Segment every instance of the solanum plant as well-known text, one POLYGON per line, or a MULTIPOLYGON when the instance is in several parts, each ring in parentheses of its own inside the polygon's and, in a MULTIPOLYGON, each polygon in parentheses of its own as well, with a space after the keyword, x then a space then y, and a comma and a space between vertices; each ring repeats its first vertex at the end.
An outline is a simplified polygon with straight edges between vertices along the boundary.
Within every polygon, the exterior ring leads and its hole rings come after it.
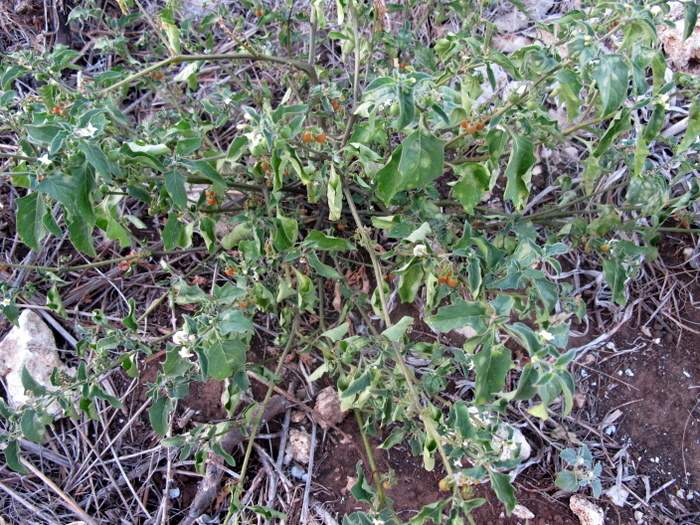
MULTIPOLYGON (((279 375, 254 363, 247 354, 255 333, 276 347, 292 347, 317 356, 311 381, 326 376, 336 384, 342 408, 359 413, 363 431, 388 449, 405 442, 427 469, 441 471, 444 498, 424 508, 410 523, 463 523, 483 501, 473 487, 488 481, 508 513, 517 505, 511 475, 524 458, 513 424, 514 414, 526 413, 541 421, 571 413, 576 382, 569 368, 578 356, 568 343, 571 325, 585 321, 588 298, 563 261, 568 253, 586 253, 592 270, 601 269, 606 283, 598 300, 623 306, 639 265, 656 254, 655 245, 664 229, 687 228, 683 218, 696 200, 697 186, 686 176, 697 168, 700 127, 697 79, 669 70, 656 31, 668 12, 667 2, 582 2, 582 7, 531 24, 541 36, 507 55, 493 47, 494 26, 487 15, 490 2, 431 3, 430 19, 443 29, 426 33, 407 6, 351 0, 313 1, 302 11, 277 12, 246 4, 233 19, 223 7, 196 19, 169 0, 157 18, 156 31, 129 42, 125 29, 144 20, 144 14, 125 0, 115 9, 99 10, 88 0, 72 12, 71 23, 103 23, 107 35, 92 55, 57 45, 51 52, 18 51, 4 56, 0 70, 0 115, 17 146, 7 173, 16 194, 16 231, 28 250, 40 251, 49 238, 65 236, 92 265, 121 265, 127 278, 143 262, 160 264, 159 281, 171 287, 163 300, 179 313, 177 330, 153 342, 142 320, 158 305, 129 305, 115 325, 97 311, 83 339, 79 373, 54 393, 26 381, 37 402, 15 413, 3 406, 7 463, 20 471, 17 438, 42 439, 44 396, 59 397, 69 416, 92 415, 95 396, 119 404, 99 388, 99 376, 115 366, 137 376, 145 357, 163 350, 165 359, 151 390, 150 422, 167 444, 204 462, 206 449, 223 454, 233 466, 241 461, 222 450, 218 438, 236 424, 254 434, 257 422, 241 410, 250 398, 249 372, 256 368, 272 386, 279 375), (192 381, 225 380, 229 421, 173 435, 170 420, 192 381), (168 259, 188 250, 217 271, 206 290, 168 259), (669 106, 691 100, 686 132, 680 137, 660 133, 677 116, 669 106), (133 116, 144 99, 158 105, 146 119, 133 116), (96 244, 111 241, 113 257, 107 261, 96 244), (398 303, 411 306, 409 316, 392 315, 398 303), (98 57, 109 57, 109 67, 96 68, 98 57), (417 323, 432 337, 415 337, 417 323)), ((345 517, 345 523, 399 523, 382 488, 381 473, 360 466, 353 494, 371 509, 345 517)), ((33 268, 60 307, 60 276, 72 267, 33 268)), ((3 285, 5 315, 16 318, 15 299, 22 291, 3 285)), ((243 478, 231 499, 230 514, 239 511, 243 478)), ((690 32, 694 2, 688 2, 690 32)))

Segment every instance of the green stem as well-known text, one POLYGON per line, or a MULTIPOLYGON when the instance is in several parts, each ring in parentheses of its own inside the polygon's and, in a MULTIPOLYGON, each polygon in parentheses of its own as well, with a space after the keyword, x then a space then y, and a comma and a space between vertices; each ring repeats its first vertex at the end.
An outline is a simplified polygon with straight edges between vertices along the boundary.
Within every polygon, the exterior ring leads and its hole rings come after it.
POLYGON ((4 267, 37 271, 47 271, 57 273, 90 269, 110 265, 124 261, 143 259, 155 256, 164 256, 175 255, 205 251, 205 247, 193 248, 184 250, 168 251, 158 251, 144 250, 135 254, 99 261, 70 266, 50 266, 36 265, 16 263, 0 262, 0 267, 4 267))
POLYGON ((137 72, 118 82, 99 91, 98 94, 104 94, 128 85, 137 80, 167 66, 181 63, 205 61, 234 61, 239 60, 262 61, 286 65, 304 72, 315 85, 319 81, 314 68, 308 63, 280 56, 275 56, 247 53, 225 53, 223 54, 205 54, 175 55, 155 63, 137 72))
POLYGON ((359 410, 353 410, 367 458, 373 483, 375 486, 377 494, 377 499, 375 511, 383 508, 385 504, 385 497, 384 490, 380 474, 373 453, 371 445, 364 429, 364 422, 359 410))
MULTIPOLYGON (((265 411, 272 395, 274 382, 271 382, 267 389, 263 400, 259 406, 253 423, 251 427, 250 433, 240 473, 240 477, 237 483, 236 491, 240 494, 244 485, 245 478, 251 455, 255 438, 256 437, 265 411)), ((279 376, 288 354, 290 352, 295 341, 300 319, 300 313, 297 311, 294 318, 287 342, 275 368, 273 381, 279 376)), ((228 523, 232 516, 234 499, 231 499, 232 504, 223 523, 228 523)))

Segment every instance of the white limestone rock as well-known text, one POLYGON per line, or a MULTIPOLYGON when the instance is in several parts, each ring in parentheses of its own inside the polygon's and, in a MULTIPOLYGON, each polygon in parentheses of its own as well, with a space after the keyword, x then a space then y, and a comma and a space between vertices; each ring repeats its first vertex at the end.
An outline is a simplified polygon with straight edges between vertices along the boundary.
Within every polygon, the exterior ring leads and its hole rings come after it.
MULTIPOLYGON (((55 368, 70 376, 74 376, 74 370, 63 364, 59 358, 53 333, 47 324, 33 310, 25 309, 18 319, 18 326, 13 327, 0 343, 0 373, 5 379, 7 387, 7 402, 10 407, 16 409, 21 407, 29 401, 32 394, 26 391, 22 383, 22 371, 25 367, 34 380, 48 390, 57 390, 51 383, 51 376, 55 368)), ((54 416, 59 416, 62 412, 61 406, 54 402, 48 407, 47 412, 54 416)))

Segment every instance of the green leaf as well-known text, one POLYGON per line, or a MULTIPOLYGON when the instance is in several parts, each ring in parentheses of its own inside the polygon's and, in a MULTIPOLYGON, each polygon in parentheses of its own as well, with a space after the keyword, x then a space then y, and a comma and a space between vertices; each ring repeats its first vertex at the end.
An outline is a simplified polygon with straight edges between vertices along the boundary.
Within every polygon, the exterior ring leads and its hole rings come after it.
POLYGON ((45 425, 34 409, 25 409, 22 413, 20 422, 20 426, 23 436, 36 443, 41 443, 44 441, 45 433, 45 425))
POLYGON ((356 478, 357 480, 351 489, 351 493, 358 501, 366 503, 371 503, 375 494, 374 490, 371 485, 367 480, 364 474, 361 461, 358 461, 356 465, 356 478))
POLYGON ((530 356, 533 355, 541 349, 542 345, 536 333, 528 326, 521 322, 517 322, 510 325, 505 325, 506 330, 512 334, 517 340, 527 351, 530 356))
POLYGON ((581 104, 579 94, 582 86, 575 72, 570 69, 564 68, 558 72, 556 76, 558 83, 556 91, 559 98, 565 105, 567 109, 567 114, 570 122, 578 115, 581 104))
POLYGON ((696 141, 700 135, 700 99, 696 98, 692 103, 689 111, 687 128, 682 140, 677 149, 676 154, 682 153, 689 149, 696 141))
POLYGON ((247 345, 241 341, 236 339, 228 339, 226 340, 218 339, 209 342, 205 347, 203 351, 206 358, 206 376, 213 379, 222 380, 230 378, 237 369, 245 363, 247 345))
POLYGON ((219 332, 223 335, 228 335, 232 333, 241 333, 250 332, 253 327, 252 321, 246 317, 240 310, 228 310, 220 314, 218 325, 219 332))
POLYGON ((504 504, 507 514, 510 515, 517 503, 513 486, 508 475, 490 470, 489 474, 491 485, 499 500, 504 504))
POLYGON ((17 200, 16 225, 17 232, 21 240, 30 248, 35 251, 39 251, 39 245, 46 233, 43 223, 43 217, 46 211, 43 198, 38 192, 33 192, 17 200))
POLYGON ((19 445, 18 441, 12 439, 7 445, 3 451, 7 465, 14 471, 20 474, 26 474, 28 473, 26 469, 22 464, 20 458, 20 452, 19 445))
POLYGON ((187 138, 183 138, 178 140, 176 144, 175 149, 177 155, 181 156, 185 156, 190 155, 196 151, 201 147, 202 143, 202 139, 199 137, 191 137, 187 138))
POLYGON ((424 271, 420 263, 414 261, 406 270, 401 273, 399 281, 399 296, 402 303, 413 303, 418 292, 423 282, 424 271))
POLYGON ((415 106, 413 94, 413 85, 408 86, 400 86, 397 90, 400 114, 399 112, 399 118, 396 123, 397 130, 401 130, 413 122, 415 118, 415 106))
POLYGON ((599 141, 593 154, 594 157, 601 157, 608 149, 616 137, 629 129, 631 125, 630 112, 627 108, 623 108, 613 119, 610 123, 606 131, 599 141))
POLYGON ((136 142, 127 142, 126 145, 132 152, 139 153, 143 153, 149 155, 156 156, 160 156, 170 154, 171 152, 170 148, 164 144, 148 144, 136 142))
POLYGON ((559 488, 565 491, 572 492, 576 492, 578 489, 578 480, 573 472, 574 471, 563 470, 558 473, 555 481, 555 485, 559 488))
POLYGON ((536 161, 532 142, 528 138, 517 135, 513 135, 513 144, 511 153, 505 173, 507 181, 504 197, 512 202, 517 209, 522 209, 526 201, 530 191, 531 169, 536 161))
POLYGON ((388 339, 393 342, 399 342, 403 337, 407 330, 411 327, 414 322, 414 318, 407 316, 403 316, 398 322, 383 331, 382 335, 388 339))
POLYGON ((137 330, 138 326, 135 314, 136 312, 136 304, 134 298, 129 298, 128 302, 129 308, 127 316, 122 319, 122 324, 128 329, 133 331, 137 330))
POLYGON ((210 164, 210 163, 204 160, 196 160, 192 161, 184 161, 184 164, 210 181, 214 185, 217 192, 224 192, 227 186, 225 181, 221 176, 210 164))
POLYGON ((78 147, 85 157, 87 161, 94 169, 96 173, 107 180, 108 182, 111 181, 111 175, 116 172, 116 168, 107 158, 99 146, 85 142, 79 142, 78 147))
POLYGON ((528 400, 535 396, 536 392, 535 383, 539 377, 536 369, 530 362, 524 366, 519 379, 517 387, 515 390, 502 395, 503 398, 509 400, 528 400))
POLYGON ((428 235, 432 234, 432 230, 428 222, 424 222, 404 239, 408 242, 413 243, 425 242, 428 235))
POLYGON ((163 229, 161 236, 164 248, 167 251, 171 251, 177 246, 181 231, 181 225, 175 213, 170 213, 165 226, 163 229))
POLYGON ((402 146, 400 144, 394 151, 386 165, 378 171, 375 176, 376 184, 375 193, 387 206, 393 197, 398 191, 399 177, 398 168, 402 150, 402 146))
POLYGON ((437 314, 426 318, 426 321, 431 328, 439 332, 448 332, 455 329, 468 326, 480 333, 486 328, 484 322, 486 314, 486 309, 481 303, 473 302, 458 301, 450 305, 442 307, 438 310, 437 314))
POLYGON ((330 279, 338 279, 338 280, 342 278, 336 270, 330 266, 322 262, 318 257, 314 251, 309 251, 306 257, 307 261, 312 268, 322 277, 330 279))
POLYGON ((461 438, 464 439, 470 439, 474 437, 475 433, 475 429, 471 422, 467 405, 462 401, 456 401, 451 408, 451 415, 450 424, 458 431, 461 438))
POLYGON ((181 174, 176 171, 170 171, 165 174, 165 186, 173 202, 178 208, 183 209, 187 208, 187 194, 185 186, 185 179, 181 174))
POLYGON ((321 335, 330 339, 331 341, 336 342, 344 337, 347 333, 349 329, 349 322, 346 321, 334 328, 325 331, 321 335))
POLYGON ((27 131, 28 136, 31 142, 44 145, 46 144, 50 144, 62 129, 60 126, 53 124, 46 124, 42 125, 27 125, 25 128, 27 131))
POLYGON ((320 231, 316 230, 311 230, 303 242, 304 247, 324 251, 349 251, 355 249, 354 245, 346 239, 327 235, 320 231))
POLYGON ((75 170, 68 174, 56 175, 49 177, 37 186, 37 191, 46 193, 59 202, 68 210, 71 215, 78 216, 92 228, 95 223, 95 216, 90 196, 92 187, 92 178, 87 175, 84 170, 75 170))
POLYGON ((327 190, 327 195, 329 210, 329 220, 336 221, 340 219, 342 211, 343 199, 343 193, 341 177, 337 173, 333 164, 331 164, 330 171, 330 175, 327 190))
POLYGON ((664 104, 659 103, 655 105, 649 120, 646 125, 643 133, 643 137, 646 142, 650 143, 655 140, 663 125, 666 116, 665 111, 664 104))
POLYGON ((54 283, 51 287, 46 294, 46 306, 55 312, 61 317, 64 317, 66 314, 65 309, 60 296, 57 285, 54 283))
POLYGON ((422 189, 443 174, 444 162, 444 143, 433 135, 421 130, 416 130, 408 136, 394 152, 388 164, 377 172, 375 193, 387 206, 397 193, 411 189, 422 189))
POLYGON ((286 522, 287 514, 276 510, 266 506, 255 505, 248 507, 254 513, 268 519, 268 520, 277 519, 279 524, 280 523, 286 522))
POLYGON ((174 404, 169 397, 158 397, 149 408, 149 419, 151 426, 155 432, 161 436, 165 436, 167 433, 169 425, 168 424, 170 414, 174 408, 174 404))
POLYGON ((285 251, 293 246, 298 236, 298 224, 295 219, 282 216, 283 215, 278 214, 275 220, 275 228, 272 239, 273 245, 277 251, 285 251))
POLYGON ((460 175, 460 179, 452 188, 452 195, 457 201, 461 203, 466 213, 472 214, 475 206, 480 202, 484 194, 489 188, 490 178, 490 174, 485 165, 468 163, 456 166, 455 171, 457 175, 460 175))
POLYGON ((40 396, 46 394, 47 391, 45 387, 36 381, 26 368, 27 367, 23 365, 21 373, 21 380, 23 388, 27 390, 36 396, 40 396))
POLYGON ((629 72, 629 68, 626 62, 621 56, 612 54, 602 56, 598 64, 593 71, 593 75, 601 97, 602 106, 601 111, 601 116, 606 116, 617 110, 625 99, 627 95, 629 72))
POLYGON ((481 351, 474 356, 474 365, 476 373, 475 403, 480 404, 486 403, 490 400, 492 395, 502 390, 505 380, 506 375, 512 364, 511 354, 509 349, 500 345, 496 346, 484 345, 481 351))
POLYGON ((93 230, 93 224, 86 222, 80 217, 71 216, 71 217, 67 219, 67 228, 69 233, 69 237, 72 243, 78 250, 91 257, 97 256, 93 243, 93 238, 92 234, 93 230))
POLYGON ((627 276, 625 271, 620 261, 611 259, 607 259, 602 262, 604 276, 607 283, 611 290, 613 295, 613 299, 617 304, 622 306, 626 303, 625 290, 625 283, 627 276))
POLYGON ((400 427, 395 427, 392 431, 390 435, 377 447, 384 450, 388 450, 395 446, 404 441, 405 437, 406 431, 400 427))
POLYGON ((528 409, 527 412, 532 415, 542 420, 542 421, 546 421, 549 417, 549 415, 545 404, 541 403, 528 409))
POLYGON ((688 39, 693 33, 697 22, 698 14, 698 5, 697 0, 690 0, 685 2, 685 12, 684 21, 683 40, 688 39))

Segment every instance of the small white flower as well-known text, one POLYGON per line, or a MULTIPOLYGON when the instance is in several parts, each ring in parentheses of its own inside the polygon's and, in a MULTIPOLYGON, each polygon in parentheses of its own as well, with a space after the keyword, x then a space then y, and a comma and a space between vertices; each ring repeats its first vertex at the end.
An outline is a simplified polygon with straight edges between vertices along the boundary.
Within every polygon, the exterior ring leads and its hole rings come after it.
POLYGON ((181 358, 186 359, 190 358, 193 354, 192 353, 188 348, 183 346, 179 351, 178 354, 181 358))
POLYGON ((426 246, 423 244, 419 244, 414 247, 413 251, 413 255, 417 257, 421 257, 429 255, 428 254, 426 246))
POLYGON ((5 307, 10 305, 11 304, 11 300, 8 298, 3 298, 3 299, 0 303, 1 306, 5 307))
POLYGON ((538 334, 544 341, 549 342, 553 340, 555 336, 548 331, 543 329, 544 330, 540 330, 538 334))
POLYGON ((178 330, 173 334, 172 339, 173 343, 177 345, 185 344, 188 338, 185 330, 178 330))
POLYGON ((49 159, 48 154, 45 153, 44 155, 40 156, 37 160, 42 164, 46 166, 50 165, 53 162, 49 159))
POLYGON ((94 127, 90 121, 86 127, 75 130, 75 135, 79 137, 85 138, 89 138, 94 136, 98 129, 94 127))

